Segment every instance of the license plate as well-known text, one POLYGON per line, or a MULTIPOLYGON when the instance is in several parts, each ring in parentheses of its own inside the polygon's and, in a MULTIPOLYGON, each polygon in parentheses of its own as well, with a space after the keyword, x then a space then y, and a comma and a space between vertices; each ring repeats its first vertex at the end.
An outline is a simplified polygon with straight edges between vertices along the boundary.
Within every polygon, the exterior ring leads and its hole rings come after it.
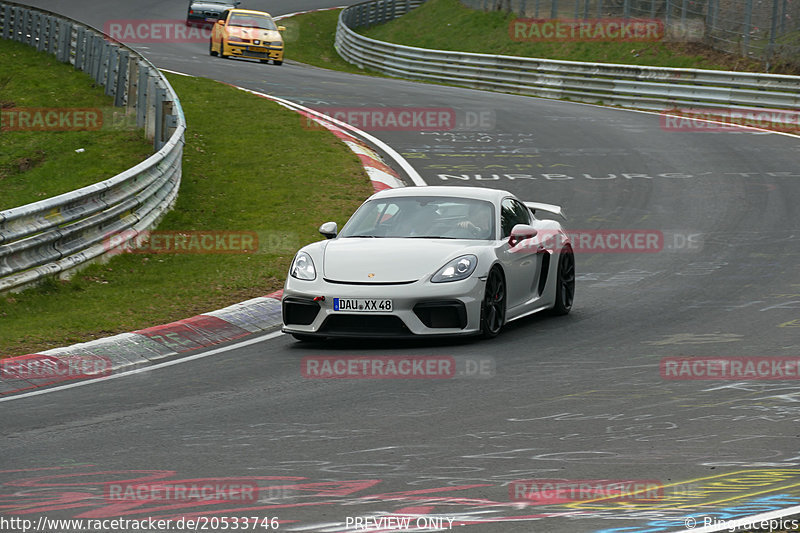
POLYGON ((380 299, 361 299, 339 298, 333 298, 333 311, 376 312, 391 312, 393 308, 393 304, 392 300, 380 299))
POLYGON ((268 52, 268 48, 260 47, 249 47, 248 50, 254 52, 264 53, 268 52))

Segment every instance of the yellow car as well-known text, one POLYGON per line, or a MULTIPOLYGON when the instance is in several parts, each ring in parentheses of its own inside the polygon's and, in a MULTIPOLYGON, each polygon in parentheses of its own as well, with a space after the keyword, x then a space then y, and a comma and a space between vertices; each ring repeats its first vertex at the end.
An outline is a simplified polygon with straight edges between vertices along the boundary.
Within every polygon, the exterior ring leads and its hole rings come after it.
POLYGON ((221 14, 219 19, 213 26, 209 47, 210 55, 224 58, 235 57, 258 59, 265 64, 271 59, 275 65, 281 65, 283 61, 284 47, 282 36, 280 32, 286 29, 282 26, 277 26, 271 16, 264 12, 242 9, 228 9, 221 14))

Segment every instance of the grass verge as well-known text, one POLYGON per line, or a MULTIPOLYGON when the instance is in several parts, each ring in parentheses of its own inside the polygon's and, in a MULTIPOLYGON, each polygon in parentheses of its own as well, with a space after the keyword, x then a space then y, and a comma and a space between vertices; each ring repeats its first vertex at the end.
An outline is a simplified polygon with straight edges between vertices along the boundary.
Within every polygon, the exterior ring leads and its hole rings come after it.
POLYGON ((112 258, 107 264, 90 266, 68 281, 53 281, 16 295, 0 295, 0 355, 19 355, 177 320, 268 293, 281 287, 293 254, 299 246, 320 238, 317 229, 321 222, 333 220, 343 223, 372 190, 358 158, 329 132, 304 127, 299 115, 268 101, 210 80, 169 75, 169 79, 180 97, 188 123, 184 153, 183 179, 176 207, 163 220, 158 229, 168 231, 226 230, 258 232, 259 249, 253 254, 124 254, 112 258))
MULTIPOLYGON (((111 111, 114 102, 88 75, 60 62, 53 56, 16 42, 0 39, 0 115, 2 119, 0 130, 0 210, 21 206, 79 188, 113 176, 147 158, 153 151, 152 144, 146 141, 142 132, 114 120, 111 111), (105 120, 95 122, 101 129, 84 131, 13 131, 9 129, 18 124, 19 116, 11 110, 21 108, 43 108, 62 112, 77 109, 95 109, 105 120)), ((66 115, 69 120, 62 125, 74 125, 74 116, 66 115)))
POLYGON ((511 39, 509 33, 509 24, 518 17, 514 14, 502 12, 485 12, 469 9, 456 0, 431 0, 400 18, 385 24, 361 30, 364 35, 378 40, 424 48, 590 62, 615 63, 669 67, 761 71, 760 63, 717 51, 695 43, 646 42, 518 42, 511 39))
POLYGON ((364 71, 342 59, 339 55, 334 46, 336 30, 340 9, 335 9, 308 13, 287 18, 279 22, 287 28, 284 34, 286 46, 286 58, 311 65, 334 70, 355 73, 364 73, 364 71))

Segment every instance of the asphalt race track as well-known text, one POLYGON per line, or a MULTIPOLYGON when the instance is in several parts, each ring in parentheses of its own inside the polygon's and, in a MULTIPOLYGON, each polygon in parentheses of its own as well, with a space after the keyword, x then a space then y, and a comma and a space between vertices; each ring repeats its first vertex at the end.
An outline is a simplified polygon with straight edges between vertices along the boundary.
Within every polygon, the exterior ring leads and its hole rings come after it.
MULTIPOLYGON (((370 131, 406 157, 428 184, 506 188, 524 199, 564 205, 569 230, 651 230, 664 235, 660 248, 642 253, 577 253, 576 307, 568 317, 537 316, 513 323, 494 341, 333 343, 308 347, 282 334, 207 357, 122 378, 0 404, 0 514, 22 518, 277 517, 283 531, 364 531, 354 519, 411 515, 412 531, 433 531, 436 518, 480 532, 681 531, 685 517, 725 519, 800 505, 800 381, 664 379, 659 365, 666 356, 800 357, 800 143, 797 137, 753 131, 667 131, 659 115, 327 71, 288 60, 282 67, 208 57, 206 44, 141 44, 139 48, 159 67, 225 81, 317 108, 378 107, 452 108, 459 123, 451 131, 370 131), (438 380, 308 379, 300 373, 303 356, 451 356, 486 365, 491 370, 438 380), (110 502, 104 496, 112 484, 221 480, 255 480, 262 489, 258 501, 231 501, 206 507, 190 503, 110 502), (637 480, 660 486, 656 498, 566 497, 546 493, 524 503, 508 492, 514 481, 559 479, 598 485, 600 480, 637 480)), ((102 27, 108 19, 180 19, 185 15, 186 1, 43 0, 29 3, 102 27)), ((251 0, 246 6, 279 14, 340 4, 336 2, 251 0)))

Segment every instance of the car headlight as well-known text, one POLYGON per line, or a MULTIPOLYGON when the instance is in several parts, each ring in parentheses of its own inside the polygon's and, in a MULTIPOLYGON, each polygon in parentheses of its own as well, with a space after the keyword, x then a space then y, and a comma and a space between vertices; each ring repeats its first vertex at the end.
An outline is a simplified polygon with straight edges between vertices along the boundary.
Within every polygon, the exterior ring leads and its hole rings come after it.
POLYGON ((477 266, 477 257, 473 255, 465 255, 455 258, 449 262, 433 275, 430 282, 437 283, 455 281, 466 279, 474 272, 477 266))
POLYGON ((300 251, 295 257, 290 268, 290 275, 298 279, 305 280, 316 280, 316 270, 312 259, 308 253, 300 251))

